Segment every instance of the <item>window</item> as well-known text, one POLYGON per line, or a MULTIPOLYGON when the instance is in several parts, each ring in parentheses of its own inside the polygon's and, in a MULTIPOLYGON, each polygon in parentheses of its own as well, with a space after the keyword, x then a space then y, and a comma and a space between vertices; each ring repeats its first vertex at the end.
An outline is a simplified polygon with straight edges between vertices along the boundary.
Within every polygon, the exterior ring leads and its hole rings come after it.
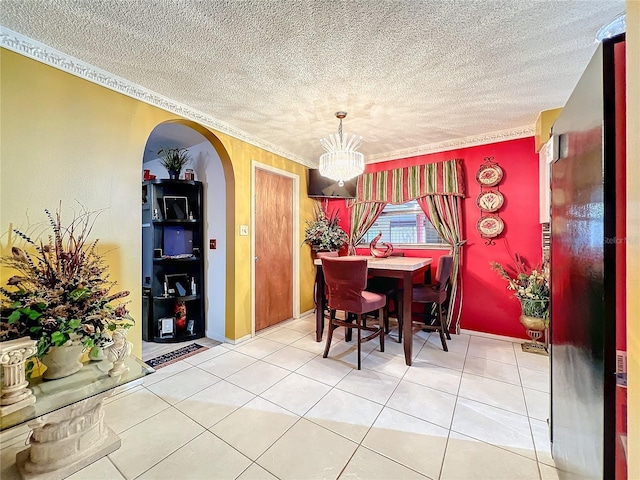
POLYGON ((378 233, 382 232, 382 241, 390 242, 395 247, 401 246, 438 248, 445 245, 448 249, 448 244, 442 239, 433 227, 415 199, 406 203, 397 205, 387 204, 378 219, 361 240, 360 245, 369 244, 378 233))

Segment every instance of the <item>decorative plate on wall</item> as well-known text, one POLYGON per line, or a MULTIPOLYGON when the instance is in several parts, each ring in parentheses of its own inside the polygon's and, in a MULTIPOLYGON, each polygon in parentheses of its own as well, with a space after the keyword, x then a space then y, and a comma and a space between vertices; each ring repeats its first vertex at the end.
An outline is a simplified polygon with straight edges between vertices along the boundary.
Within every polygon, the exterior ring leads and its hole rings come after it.
POLYGON ((499 216, 495 215, 485 215, 480 218, 477 223, 476 228, 483 238, 492 238, 497 236, 501 234, 504 228, 504 222, 499 216))
POLYGON ((503 206, 504 202, 504 196, 500 192, 496 190, 497 191, 489 191, 481 192, 478 196, 476 202, 477 206, 481 211, 486 212, 495 212, 503 206))
POLYGON ((497 185, 501 181, 503 177, 503 171, 496 163, 491 165, 487 165, 479 169, 476 176, 476 180, 481 186, 490 187, 497 185))

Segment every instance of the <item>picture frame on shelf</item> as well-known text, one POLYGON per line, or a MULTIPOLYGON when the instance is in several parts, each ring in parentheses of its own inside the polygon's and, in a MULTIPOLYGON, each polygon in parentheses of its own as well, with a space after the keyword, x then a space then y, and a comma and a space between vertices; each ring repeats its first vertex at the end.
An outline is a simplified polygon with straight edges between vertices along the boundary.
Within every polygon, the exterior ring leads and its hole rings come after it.
POLYGON ((167 292, 169 296, 178 297, 183 297, 187 296, 192 295, 191 286, 191 280, 188 274, 184 273, 180 274, 169 274, 165 275, 165 281, 167 285, 167 292))
POLYGON ((185 220, 189 219, 188 199, 184 196, 170 196, 168 195, 163 197, 165 220, 185 220))
POLYGON ((166 317, 158 319, 159 327, 159 338, 170 338, 174 337, 175 333, 175 321, 174 317, 166 317))

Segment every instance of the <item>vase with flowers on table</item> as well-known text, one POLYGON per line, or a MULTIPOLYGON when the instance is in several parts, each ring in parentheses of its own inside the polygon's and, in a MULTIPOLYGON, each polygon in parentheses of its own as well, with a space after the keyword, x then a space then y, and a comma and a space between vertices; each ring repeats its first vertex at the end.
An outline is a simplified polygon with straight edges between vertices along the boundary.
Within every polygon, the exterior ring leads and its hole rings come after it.
POLYGON ((339 223, 338 210, 326 214, 320 206, 316 205, 314 212, 314 219, 306 221, 304 243, 310 246, 315 258, 318 252, 337 252, 347 243, 348 237, 346 233, 341 227, 339 223))
POLYGON ((93 349, 94 356, 101 355, 98 349, 107 347, 115 330, 126 329, 134 324, 123 298, 129 295, 128 291, 113 292, 116 282, 110 279, 108 266, 103 255, 98 251, 97 240, 89 240, 89 235, 99 213, 85 210, 75 213, 69 223, 63 223, 60 208, 54 214, 45 209, 49 234, 36 237, 34 233, 40 233, 41 226, 28 231, 14 230, 19 243, 13 244, 10 254, 0 257, 0 266, 15 273, 8 279, 6 287, 0 287, 0 299, 2 311, 2 321, 15 338, 26 337, 36 342, 34 356, 37 361, 28 362, 26 368, 27 377, 41 372, 40 363, 47 367, 42 375, 44 380, 53 380, 74 374, 83 367, 82 357, 93 349))

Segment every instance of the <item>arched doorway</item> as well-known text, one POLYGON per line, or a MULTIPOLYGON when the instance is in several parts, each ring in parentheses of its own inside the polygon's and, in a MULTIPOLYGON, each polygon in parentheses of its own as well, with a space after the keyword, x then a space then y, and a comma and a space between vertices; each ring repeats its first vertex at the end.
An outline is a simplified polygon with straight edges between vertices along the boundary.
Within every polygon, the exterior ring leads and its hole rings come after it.
POLYGON ((161 178, 168 178, 168 172, 161 166, 159 150, 171 148, 184 148, 188 150, 191 161, 185 168, 192 169, 196 180, 203 183, 203 195, 204 241, 202 254, 204 262, 205 286, 202 292, 205 299, 205 337, 220 341, 225 341, 228 306, 233 304, 234 292, 234 282, 228 280, 234 278, 233 260, 234 256, 233 236, 234 214, 233 204, 234 186, 233 170, 226 150, 215 135, 197 123, 185 119, 160 123, 149 134, 142 161, 142 170, 149 170, 149 174, 161 178), (210 240, 215 240, 215 249, 210 249, 210 240))

